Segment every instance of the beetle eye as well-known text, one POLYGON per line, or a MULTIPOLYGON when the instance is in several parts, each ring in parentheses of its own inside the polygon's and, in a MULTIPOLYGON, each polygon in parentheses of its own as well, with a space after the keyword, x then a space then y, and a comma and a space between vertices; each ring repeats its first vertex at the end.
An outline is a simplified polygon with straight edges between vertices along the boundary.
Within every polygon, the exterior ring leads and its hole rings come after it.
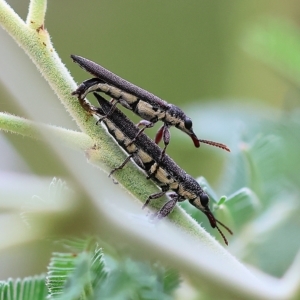
POLYGON ((190 130, 192 127, 192 120, 188 118, 186 118, 184 122, 184 125, 186 129, 190 130))
POLYGON ((206 207, 207 206, 209 202, 209 198, 207 194, 203 194, 200 196, 200 200, 203 207, 206 207))

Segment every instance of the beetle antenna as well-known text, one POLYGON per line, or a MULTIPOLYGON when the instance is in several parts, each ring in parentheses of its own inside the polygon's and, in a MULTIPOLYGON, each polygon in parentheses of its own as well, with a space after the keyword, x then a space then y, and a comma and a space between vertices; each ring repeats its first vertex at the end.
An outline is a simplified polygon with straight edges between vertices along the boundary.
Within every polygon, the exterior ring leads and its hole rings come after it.
POLYGON ((216 227, 223 239, 226 245, 228 246, 228 242, 225 236, 218 226, 216 224, 215 228, 216 227))
POLYGON ((214 142, 215 141, 203 140, 199 139, 198 141, 203 143, 217 147, 227 151, 230 152, 230 150, 225 144, 214 142))
MULTIPOLYGON (((228 245, 228 242, 225 236, 219 227, 216 224, 215 228, 216 227, 223 239, 226 245, 228 245)), ((216 219, 215 218, 215 222, 219 224, 223 227, 231 234, 233 234, 233 232, 225 225, 221 222, 216 219)))
POLYGON ((215 218, 216 223, 220 224, 220 225, 226 229, 232 236, 233 234, 234 233, 230 230, 232 229, 230 229, 225 225, 221 222, 216 219, 215 218))

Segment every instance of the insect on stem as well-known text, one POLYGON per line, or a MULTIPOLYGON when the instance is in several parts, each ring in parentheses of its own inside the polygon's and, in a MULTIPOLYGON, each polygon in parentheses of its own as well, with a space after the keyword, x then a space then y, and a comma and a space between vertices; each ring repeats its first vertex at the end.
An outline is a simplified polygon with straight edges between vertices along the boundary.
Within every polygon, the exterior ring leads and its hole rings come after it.
MULTIPOLYGON (((82 68, 91 74, 96 77, 83 81, 72 94, 78 96, 78 99, 83 99, 91 92, 99 92, 104 93, 115 99, 116 103, 120 103, 124 107, 130 110, 137 115, 144 119, 141 124, 146 120, 148 124, 145 128, 151 128, 156 122, 161 121, 164 123, 163 127, 159 130, 154 141, 158 144, 162 139, 164 143, 164 150, 161 157, 165 155, 166 149, 170 141, 170 133, 169 128, 174 126, 188 135, 189 135, 193 142, 195 147, 200 147, 200 142, 215 146, 225 150, 230 151, 226 145, 210 141, 203 140, 199 140, 193 130, 193 124, 191 119, 178 107, 172 104, 167 103, 166 101, 151 93, 131 83, 94 62, 83 57, 75 55, 71 55, 71 58, 82 68)), ((107 118, 109 113, 105 113, 107 118)))
POLYGON ((95 116, 95 118, 104 124, 108 131, 119 145, 128 155, 121 165, 114 168, 110 174, 111 175, 115 172, 122 170, 129 161, 132 161, 147 174, 148 178, 154 181, 160 189, 160 192, 154 193, 150 195, 145 199, 143 208, 152 202, 166 194, 170 190, 174 191, 169 196, 170 200, 160 209, 156 215, 158 219, 163 218, 170 214, 177 203, 187 199, 194 206, 205 214, 208 218, 211 226, 219 231, 225 243, 228 245, 228 241, 218 226, 217 223, 224 227, 228 232, 232 234, 231 230, 216 219, 209 208, 209 197, 196 180, 189 175, 181 168, 166 154, 162 156, 163 151, 146 135, 142 132, 138 135, 139 129, 116 107, 113 113, 109 113, 114 105, 96 93, 93 93, 101 107, 96 107, 84 101, 80 102, 87 111, 95 116))

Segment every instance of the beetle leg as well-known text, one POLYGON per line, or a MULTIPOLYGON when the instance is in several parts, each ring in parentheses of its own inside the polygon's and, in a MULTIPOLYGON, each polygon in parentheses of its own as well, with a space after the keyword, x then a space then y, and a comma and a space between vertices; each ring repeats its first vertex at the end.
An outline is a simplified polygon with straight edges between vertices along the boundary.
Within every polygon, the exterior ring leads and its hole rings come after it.
POLYGON ((161 197, 169 190, 169 186, 165 186, 161 187, 162 191, 158 193, 152 194, 148 197, 142 208, 143 209, 149 204, 151 200, 157 199, 161 197))
POLYGON ((170 199, 168 202, 164 204, 162 208, 154 215, 155 218, 160 219, 164 218, 165 217, 170 214, 173 209, 176 205, 179 200, 180 196, 178 194, 174 193, 169 193, 168 196, 170 199))
POLYGON ((130 145, 135 142, 138 136, 142 133, 143 133, 146 128, 150 128, 154 126, 154 123, 146 120, 142 120, 136 125, 139 126, 145 125, 144 126, 144 127, 140 129, 138 133, 136 135, 130 142, 128 145, 130 145))
MULTIPOLYGON (((120 170, 128 163, 133 156, 135 154, 130 154, 124 161, 121 165, 115 168, 109 173, 108 177, 112 177, 111 176, 115 171, 120 170)), ((114 182, 116 183, 115 180, 114 182)))

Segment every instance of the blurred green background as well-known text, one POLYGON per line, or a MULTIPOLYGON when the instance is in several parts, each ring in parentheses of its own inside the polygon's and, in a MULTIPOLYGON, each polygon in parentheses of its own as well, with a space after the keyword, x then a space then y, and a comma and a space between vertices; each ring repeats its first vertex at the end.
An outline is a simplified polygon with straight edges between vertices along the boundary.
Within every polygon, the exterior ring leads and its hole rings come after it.
MULTIPOLYGON (((172 128, 172 139, 167 152, 188 173, 195 177, 204 176, 217 192, 216 202, 222 194, 229 195, 244 187, 251 189, 258 198, 262 210, 258 213, 250 195, 244 202, 250 216, 245 219, 243 214, 239 214, 239 207, 232 210, 236 242, 232 247, 232 252, 240 259, 248 262, 274 275, 282 275, 291 263, 299 248, 299 160, 299 82, 300 66, 296 64, 300 56, 300 39, 298 33, 300 6, 298 1, 257 1, 251 0, 201 1, 49 1, 45 24, 56 50, 78 83, 90 76, 71 61, 70 54, 77 54, 95 61, 124 78, 174 104, 178 105, 192 117, 195 131, 200 138, 225 143, 232 149, 230 153, 205 145, 196 150, 188 137, 172 128), (273 47, 278 38, 280 47, 273 47), (265 24, 256 31, 257 24, 265 24)), ((49 162, 45 165, 36 159, 34 149, 42 146, 35 142, 11 135, 5 135, 26 159, 30 168, 39 174, 57 175, 49 162)), ((54 108, 55 97, 49 87, 47 92, 37 97, 49 98, 45 123, 57 124, 55 118, 63 109, 54 108)), ((0 87, 1 110, 24 116, 15 106, 3 83, 0 87)), ((9 1, 22 17, 26 18, 28 1, 9 1)), ((25 58, 25 66, 19 66, 28 70, 28 77, 40 76, 25 58)), ((28 87, 35 93, 39 86, 48 84, 32 80, 32 86, 28 87)), ((71 123, 66 113, 64 117, 69 123, 67 127, 76 129, 75 123, 71 123)), ((12 71, 0 68, 1 72, 19 72, 15 64, 12 71)), ((153 137, 159 125, 146 132, 153 137)), ((8 158, 8 153, 3 152, 1 164, 8 158)), ((137 122, 138 118, 125 111, 137 122)), ((1 43, 0 47, 6 47, 6 43, 1 43)))

